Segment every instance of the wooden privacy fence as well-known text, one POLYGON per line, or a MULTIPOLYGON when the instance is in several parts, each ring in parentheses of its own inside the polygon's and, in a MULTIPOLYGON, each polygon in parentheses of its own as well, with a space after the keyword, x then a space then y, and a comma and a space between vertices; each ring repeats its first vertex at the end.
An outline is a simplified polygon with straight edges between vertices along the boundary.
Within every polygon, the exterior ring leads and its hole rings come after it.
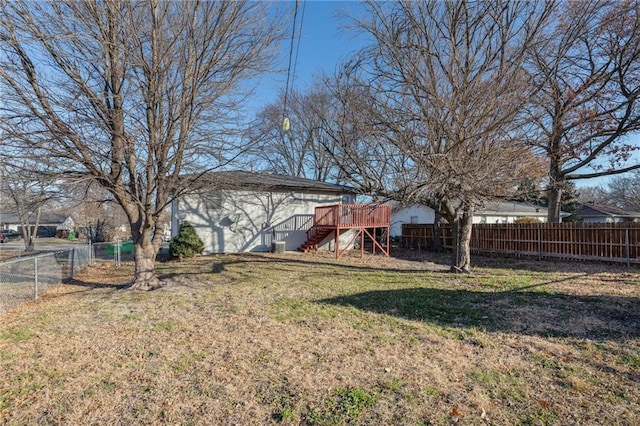
MULTIPOLYGON (((640 264, 640 223, 552 223, 526 224, 473 224, 471 243, 471 251, 477 253, 496 253, 514 255, 560 258, 583 260, 594 260, 633 263, 640 264)), ((401 242, 402 246, 423 249, 432 248, 434 239, 434 224, 403 224, 401 242)), ((440 226, 440 237, 445 248, 452 248, 452 234, 450 226, 440 226)))

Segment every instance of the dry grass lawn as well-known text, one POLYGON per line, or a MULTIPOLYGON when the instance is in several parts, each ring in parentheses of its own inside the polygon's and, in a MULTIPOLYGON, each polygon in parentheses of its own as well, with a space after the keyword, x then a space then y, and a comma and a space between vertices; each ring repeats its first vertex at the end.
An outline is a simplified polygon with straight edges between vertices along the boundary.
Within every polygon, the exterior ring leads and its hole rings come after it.
POLYGON ((466 277, 447 274, 441 260, 422 253, 409 258, 371 256, 334 259, 329 255, 216 255, 183 262, 158 264, 158 271, 169 284, 158 290, 146 293, 123 290, 121 285, 131 279, 132 265, 90 267, 76 280, 0 318, 0 424, 137 424, 330 425, 351 424, 382 425, 457 424, 540 425, 635 425, 640 424, 640 271, 621 265, 540 262, 511 259, 477 258, 475 273, 466 277))

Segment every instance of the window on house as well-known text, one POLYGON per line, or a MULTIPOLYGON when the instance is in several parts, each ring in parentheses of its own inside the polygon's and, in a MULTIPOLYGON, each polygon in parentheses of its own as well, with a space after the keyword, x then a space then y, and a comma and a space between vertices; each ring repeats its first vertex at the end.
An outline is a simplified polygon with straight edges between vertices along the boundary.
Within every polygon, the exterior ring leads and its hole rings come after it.
POLYGON ((223 197, 221 191, 216 191, 206 195, 204 198, 205 207, 207 211, 217 210, 221 208, 223 203, 223 197))
POLYGON ((418 216, 411 216, 410 219, 410 223, 413 224, 417 224, 418 222, 418 216))

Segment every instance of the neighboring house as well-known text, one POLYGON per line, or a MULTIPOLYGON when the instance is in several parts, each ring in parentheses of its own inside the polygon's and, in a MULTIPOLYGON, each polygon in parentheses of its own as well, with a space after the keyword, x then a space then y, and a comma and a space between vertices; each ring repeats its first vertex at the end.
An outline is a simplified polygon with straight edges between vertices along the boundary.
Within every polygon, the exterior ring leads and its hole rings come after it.
POLYGON ((608 223, 631 222, 640 222, 640 212, 626 211, 613 206, 599 205, 591 203, 588 203, 581 206, 575 213, 581 221, 591 223, 608 223))
POLYGON ((184 220, 193 225, 204 244, 206 253, 231 253, 256 251, 260 252, 271 251, 273 241, 285 242, 285 250, 295 250, 307 240, 307 231, 313 224, 313 217, 316 207, 355 202, 356 194, 352 189, 342 186, 300 178, 278 175, 237 171, 212 173, 209 175, 211 191, 206 189, 184 196, 172 204, 171 223, 172 237, 178 233, 180 222, 184 220))
MULTIPOLYGON (((530 218, 536 219, 541 222, 547 222, 548 208, 528 203, 506 201, 486 203, 484 207, 476 210, 473 223, 513 223, 519 219, 530 218)), ((569 213, 561 212, 561 217, 569 216, 569 213)))
MULTIPOLYGON (((45 237, 55 237, 57 229, 62 226, 69 218, 67 215, 43 212, 40 216, 39 225, 36 237, 42 238, 45 237)), ((20 220, 17 213, 10 211, 0 211, 0 229, 10 229, 21 232, 21 227, 20 220)), ((29 218, 29 222, 32 226, 35 221, 35 214, 34 214, 29 218)))
POLYGON ((402 234, 402 224, 433 224, 435 221, 435 213, 432 208, 419 204, 413 204, 408 206, 394 209, 392 213, 390 231, 391 237, 400 237, 402 234))
POLYGON ((61 238, 68 238, 70 234, 74 236, 77 236, 74 231, 75 231, 75 222, 71 217, 67 217, 67 219, 60 225, 56 226, 56 237, 61 238))
MULTIPOLYGON (((547 222, 547 217, 548 209, 544 207, 520 202, 501 201, 486 203, 484 207, 477 208, 474 214, 473 221, 474 224, 485 223, 512 223, 519 219, 530 218, 536 219, 541 222, 547 222)), ((435 214, 434 210, 426 206, 417 204, 412 205, 396 209, 393 213, 391 223, 391 236, 397 237, 402 235, 402 224, 416 223, 417 224, 433 224, 435 219, 435 214)), ((563 217, 570 215, 564 211, 561 215, 563 217)))

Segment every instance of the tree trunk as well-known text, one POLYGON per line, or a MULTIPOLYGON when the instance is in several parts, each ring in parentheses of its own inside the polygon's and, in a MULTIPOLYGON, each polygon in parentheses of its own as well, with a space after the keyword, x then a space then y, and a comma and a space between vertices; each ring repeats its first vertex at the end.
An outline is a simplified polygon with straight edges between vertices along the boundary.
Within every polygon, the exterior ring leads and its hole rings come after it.
POLYGON ((135 273, 134 280, 130 288, 132 290, 141 290, 145 291, 155 289, 161 286, 161 281, 155 276, 155 261, 158 249, 152 240, 152 235, 151 228, 144 228, 136 232, 132 230, 134 247, 135 273))
POLYGON ((434 222, 433 229, 433 242, 432 251, 437 252, 443 252, 444 250, 443 244, 441 236, 442 214, 437 210, 435 210, 434 222))
POLYGON ((550 186, 548 190, 548 216, 547 221, 550 223, 561 223, 561 215, 562 186, 558 181, 556 183, 550 186))
POLYGON ((550 181, 548 187, 548 192, 547 196, 548 202, 548 214, 547 221, 550 223, 557 223, 561 222, 561 204, 563 185, 565 178, 562 172, 562 159, 561 161, 562 145, 561 138, 558 136, 561 134, 560 123, 554 120, 553 128, 554 132, 551 138, 551 150, 549 156, 549 177, 550 181))
POLYGON ((452 227, 453 237, 452 261, 450 271, 458 273, 471 273, 471 263, 470 246, 472 229, 473 209, 469 209, 464 211, 461 216, 457 216, 454 220, 452 227))
POLYGON ((27 241, 25 245, 25 251, 28 252, 34 252, 35 250, 35 244, 33 238, 33 234, 32 236, 30 232, 29 235, 29 236, 27 241))

